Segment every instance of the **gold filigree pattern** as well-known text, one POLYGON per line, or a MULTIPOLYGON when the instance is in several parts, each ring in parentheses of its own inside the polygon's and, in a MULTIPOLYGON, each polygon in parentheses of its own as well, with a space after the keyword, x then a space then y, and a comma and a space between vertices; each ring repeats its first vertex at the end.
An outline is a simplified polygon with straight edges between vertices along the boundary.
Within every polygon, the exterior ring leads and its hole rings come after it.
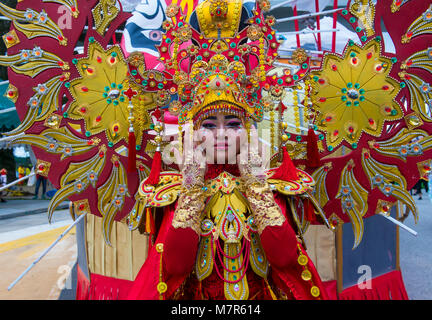
POLYGON ((201 187, 193 187, 190 189, 183 189, 180 194, 178 201, 178 205, 174 214, 172 225, 175 228, 190 228, 195 231, 199 236, 200 232, 200 227, 202 219, 204 215, 204 211, 206 195, 201 187))
POLYGON ((107 28, 108 28, 112 21, 116 18, 120 11, 116 6, 116 0, 100 0, 98 4, 94 7, 93 11, 93 17, 95 21, 95 28, 98 33, 102 36, 104 36, 107 28))
POLYGON ((43 2, 47 2, 56 3, 67 7, 70 11, 73 17, 76 18, 80 15, 79 14, 77 3, 77 0, 42 0, 43 2))
POLYGON ((417 76, 406 71, 401 71, 403 72, 399 72, 399 76, 403 79, 410 93, 411 107, 416 113, 420 115, 423 120, 430 122, 432 121, 432 117, 429 110, 432 105, 432 88, 429 83, 427 83, 417 76))
POLYGON ((407 205, 410 209, 416 221, 418 220, 417 210, 416 205, 411 195, 407 190, 406 180, 399 170, 397 166, 388 164, 381 163, 372 158, 372 157, 367 149, 363 149, 362 154, 362 166, 369 179, 370 183, 372 189, 378 188, 386 197, 394 197, 407 205))
POLYGON ((312 175, 313 178, 316 182, 315 187, 312 192, 312 193, 317 200, 322 209, 325 205, 326 205, 329 200, 329 195, 328 197, 327 189, 325 183, 327 179, 327 175, 328 171, 332 169, 332 165, 329 161, 328 163, 326 163, 315 171, 312 175))
POLYGON ((366 213, 368 209, 368 205, 367 201, 368 197, 368 193, 366 189, 362 187, 353 174, 354 163, 351 159, 344 168, 341 176, 338 194, 337 193, 336 198, 341 199, 342 211, 349 216, 352 225, 354 236, 354 240, 353 249, 355 249, 360 243, 362 239, 364 230, 363 217, 366 213))
POLYGON ((371 0, 354 0, 351 4, 350 11, 354 16, 358 18, 366 33, 368 37, 375 34, 374 28, 375 8, 374 2, 371 0))

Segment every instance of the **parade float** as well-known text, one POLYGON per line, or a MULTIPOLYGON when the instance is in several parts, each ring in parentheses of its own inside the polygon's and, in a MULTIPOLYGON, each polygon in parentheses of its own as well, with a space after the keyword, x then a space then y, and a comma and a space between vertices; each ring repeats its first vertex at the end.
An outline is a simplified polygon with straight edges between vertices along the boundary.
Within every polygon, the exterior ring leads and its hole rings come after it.
MULTIPOLYGON (((332 9, 325 11, 316 0, 312 12, 300 16, 293 4, 293 16, 276 18, 268 0, 252 2, 212 0, 200 5, 193 1, 170 3, 154 1, 139 5, 133 15, 122 10, 121 2, 114 0, 21 0, 14 9, 0 3, 0 14, 12 20, 10 32, 2 36, 9 52, 0 58, 0 64, 9 67, 9 87, 5 95, 15 103, 21 122, 17 128, 5 134, 8 144, 30 144, 36 156, 38 174, 46 176, 58 189, 48 208, 49 220, 58 204, 70 200, 71 214, 76 223, 78 253, 76 299, 127 299, 145 262, 158 266, 164 252, 158 238, 163 222, 162 207, 173 204, 179 196, 183 178, 175 164, 163 163, 161 153, 169 144, 182 151, 182 134, 192 112, 219 90, 214 77, 223 77, 223 90, 217 95, 222 101, 233 95, 248 111, 249 119, 259 122, 258 129, 269 129, 268 142, 272 155, 267 177, 270 188, 288 198, 296 230, 322 281, 321 292, 314 283, 314 271, 299 246, 298 281, 309 285, 311 298, 350 299, 407 299, 399 264, 399 227, 411 231, 398 220, 404 208, 408 208, 417 220, 417 208, 409 191, 419 179, 429 173, 431 153, 432 50, 431 44, 432 6, 425 0, 356 0, 341 8, 336 0, 330 3, 332 9), (314 49, 303 49, 298 20, 314 18, 314 49), (330 14, 332 27, 326 38, 320 28, 324 14, 330 14), (277 32, 282 21, 293 21, 295 32, 277 32), (371 283, 358 282, 364 266, 371 268, 371 283), (292 162, 299 169, 294 177, 279 169, 292 170, 292 162), (338 28, 340 24, 348 31, 343 35, 338 28), (297 48, 283 44, 291 41, 297 48)), ((156 298, 166 298, 167 287, 162 270, 155 284, 156 298)), ((231 192, 232 177, 223 176, 210 187, 231 192)), ((228 298, 242 298, 233 280, 228 298)), ((264 262, 251 250, 250 258, 256 269, 264 262)), ((206 274, 206 260, 197 262, 196 273, 206 274)), ((254 249, 246 235, 242 241, 254 249)), ((254 224, 241 223, 254 231, 254 224)))

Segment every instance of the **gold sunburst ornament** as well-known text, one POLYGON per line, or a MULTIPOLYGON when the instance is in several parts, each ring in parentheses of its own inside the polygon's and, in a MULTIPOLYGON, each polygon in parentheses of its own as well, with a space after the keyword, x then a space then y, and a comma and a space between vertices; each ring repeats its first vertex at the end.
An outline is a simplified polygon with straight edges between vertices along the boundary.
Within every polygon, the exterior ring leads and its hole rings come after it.
POLYGON ((324 59, 320 70, 312 73, 315 89, 312 94, 312 98, 318 112, 316 124, 319 130, 326 132, 327 148, 331 151, 344 141, 348 142, 353 149, 357 148, 357 144, 364 132, 377 137, 381 135, 385 122, 398 120, 404 117, 400 105, 394 100, 400 90, 400 84, 394 79, 389 76, 394 59, 389 58, 381 55, 381 46, 379 41, 372 40, 362 47, 350 42, 342 56, 335 54, 327 54, 324 59))

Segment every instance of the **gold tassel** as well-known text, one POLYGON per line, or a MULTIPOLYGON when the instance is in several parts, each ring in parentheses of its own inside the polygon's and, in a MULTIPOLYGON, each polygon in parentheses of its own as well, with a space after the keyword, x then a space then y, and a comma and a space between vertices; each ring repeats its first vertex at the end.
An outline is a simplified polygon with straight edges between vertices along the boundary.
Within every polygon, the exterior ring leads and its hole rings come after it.
POLYGON ((269 291, 273 300, 278 300, 275 294, 271 288, 266 278, 265 281, 267 288, 269 291))

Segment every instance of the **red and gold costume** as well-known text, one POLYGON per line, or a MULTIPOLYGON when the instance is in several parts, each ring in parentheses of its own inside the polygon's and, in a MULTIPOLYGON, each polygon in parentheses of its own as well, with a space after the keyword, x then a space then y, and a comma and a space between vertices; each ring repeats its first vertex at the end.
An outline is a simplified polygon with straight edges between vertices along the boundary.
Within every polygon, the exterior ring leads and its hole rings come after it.
MULTIPOLYGON (((301 225, 307 216, 316 215, 311 193, 314 182, 309 175, 294 168, 292 179, 272 179, 273 175, 281 175, 272 170, 262 177, 257 177, 249 171, 242 173, 236 165, 210 165, 204 180, 199 182, 195 174, 185 176, 181 174, 166 172, 161 174, 157 183, 142 182, 139 191, 140 198, 129 220, 130 225, 139 224, 145 211, 150 207, 159 208, 155 215, 164 215, 153 247, 146 262, 139 273, 129 294, 130 299, 225 299, 234 300, 257 299, 325 299, 327 296, 317 272, 302 244, 301 225)), ((189 26, 182 23, 177 34, 197 42, 210 43, 216 53, 208 59, 202 57, 191 64, 189 76, 177 71, 180 100, 191 100, 186 104, 177 103, 180 123, 189 122, 195 129, 206 117, 219 113, 235 115, 246 122, 263 120, 262 106, 253 99, 260 90, 259 84, 263 75, 265 80, 264 66, 255 68, 221 53, 239 45, 235 41, 242 5, 242 0, 205 1, 195 9, 201 34, 194 36, 189 26)), ((248 32, 249 38, 256 41, 265 37, 261 29, 249 27, 248 32)), ((257 46, 263 52, 263 41, 257 46)))

